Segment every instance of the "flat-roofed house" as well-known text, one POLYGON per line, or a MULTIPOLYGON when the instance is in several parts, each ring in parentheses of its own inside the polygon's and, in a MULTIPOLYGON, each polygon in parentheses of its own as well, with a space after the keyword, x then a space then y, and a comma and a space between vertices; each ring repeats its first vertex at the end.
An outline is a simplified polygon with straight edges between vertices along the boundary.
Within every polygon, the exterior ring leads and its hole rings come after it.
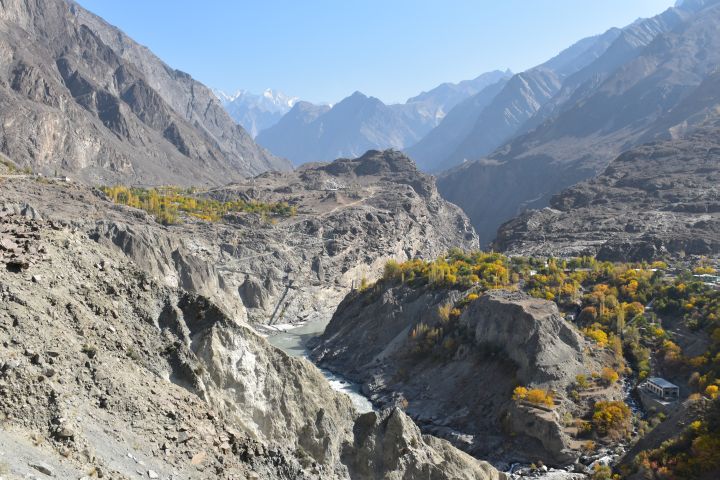
POLYGON ((662 399, 670 401, 679 399, 679 387, 676 385, 660 377, 651 377, 647 379, 646 388, 662 399))

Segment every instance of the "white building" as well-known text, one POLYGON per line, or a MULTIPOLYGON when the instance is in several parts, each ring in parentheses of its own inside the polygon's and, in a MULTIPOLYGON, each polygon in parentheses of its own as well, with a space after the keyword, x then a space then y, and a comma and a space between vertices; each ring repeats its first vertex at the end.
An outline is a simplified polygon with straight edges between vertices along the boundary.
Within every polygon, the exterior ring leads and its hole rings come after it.
POLYGON ((647 379, 646 388, 660 398, 667 401, 673 401, 679 399, 679 387, 664 379, 659 377, 651 377, 647 379))

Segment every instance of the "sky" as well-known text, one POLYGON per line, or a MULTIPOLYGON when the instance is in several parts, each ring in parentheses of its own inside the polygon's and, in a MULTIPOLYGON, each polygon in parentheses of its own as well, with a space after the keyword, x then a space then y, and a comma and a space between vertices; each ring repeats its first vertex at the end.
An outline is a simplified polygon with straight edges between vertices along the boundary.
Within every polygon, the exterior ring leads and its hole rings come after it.
POLYGON ((172 67, 186 72, 207 85, 230 93, 242 89, 258 93, 269 87, 308 101, 334 103, 357 90, 390 103, 397 103, 443 83, 473 78, 486 71, 507 68, 519 72, 543 62, 581 38, 600 33, 614 26, 622 27, 639 18, 657 14, 674 4, 672 0, 268 0, 77 0, 81 5, 102 17, 151 50, 172 67))

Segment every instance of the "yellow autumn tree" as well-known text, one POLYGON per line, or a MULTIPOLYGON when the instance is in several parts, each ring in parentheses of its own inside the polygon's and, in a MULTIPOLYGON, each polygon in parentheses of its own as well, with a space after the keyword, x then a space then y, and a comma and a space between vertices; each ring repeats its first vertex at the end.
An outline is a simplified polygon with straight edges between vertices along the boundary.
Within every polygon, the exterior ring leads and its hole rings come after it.
POLYGON ((705 390, 705 394, 710 398, 714 399, 718 398, 718 394, 719 388, 717 385, 708 385, 705 390))

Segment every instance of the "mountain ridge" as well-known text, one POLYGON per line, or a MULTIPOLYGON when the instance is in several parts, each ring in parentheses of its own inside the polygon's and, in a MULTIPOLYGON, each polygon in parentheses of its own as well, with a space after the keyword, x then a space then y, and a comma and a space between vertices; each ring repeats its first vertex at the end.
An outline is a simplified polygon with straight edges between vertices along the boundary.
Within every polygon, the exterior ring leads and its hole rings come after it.
POLYGON ((275 154, 291 159, 295 165, 316 161, 329 161, 338 157, 349 157, 362 155, 367 150, 380 150, 388 148, 403 149, 417 142, 444 118, 449 111, 468 96, 505 77, 509 74, 498 70, 483 74, 472 80, 455 84, 447 83, 411 98, 406 103, 387 105, 380 100, 357 91, 329 107, 304 105, 303 110, 307 115, 292 109, 274 125, 260 132, 256 140, 275 154))
POLYGON ((448 124, 443 125, 444 120, 419 142, 406 150, 426 170, 437 172, 449 169, 463 162, 489 153, 513 136, 549 102, 560 89, 563 78, 574 73, 603 52, 611 38, 618 33, 616 29, 611 29, 603 34, 585 38, 573 44, 542 64, 514 75, 499 86, 495 84, 476 94, 473 103, 467 100, 457 107, 461 110, 449 115, 448 124))
POLYGON ((62 0, 36 0, 29 2, 9 0, 0 6, 1 34, 5 43, 3 68, 0 74, 0 103, 5 111, 23 111, 0 131, 0 149, 18 164, 48 174, 58 171, 97 183, 222 183, 228 178, 240 178, 270 169, 288 169, 289 164, 257 146, 243 129, 232 121, 210 90, 183 72, 173 69, 117 29, 73 2, 62 0), (25 41, 29 34, 38 40, 33 43, 25 41))
MULTIPOLYGON (((657 18, 645 21, 669 30, 658 34, 644 47, 639 47, 629 60, 605 75, 592 78, 576 90, 574 102, 564 105, 555 116, 544 121, 532 130, 513 139, 482 160, 470 161, 438 178, 439 189, 449 200, 461 206, 471 218, 485 246, 493 239, 500 224, 521 213, 524 209, 545 206, 552 195, 578 182, 594 176, 625 148, 650 139, 647 134, 669 117, 670 111, 712 74, 719 60, 714 45, 720 41, 713 24, 718 21, 720 10, 715 2, 699 2, 699 11, 665 12, 657 18), (667 17, 680 19, 679 23, 666 22, 667 17), (478 193, 470 198, 468 191, 478 193)), ((655 135, 666 135, 670 133, 655 130, 655 135)), ((618 41, 624 45, 626 39, 618 37, 618 41)), ((682 123, 685 119, 677 118, 675 122, 682 123)), ((634 24, 634 28, 642 28, 642 24, 634 24)), ((601 56, 597 61, 603 63, 601 56)))
POLYGON ((716 186, 720 179, 720 128, 707 126, 683 138, 655 142, 636 147, 621 154, 597 177, 577 184, 553 196, 549 207, 539 210, 530 210, 502 225, 493 246, 497 250, 515 254, 561 256, 591 255, 614 261, 637 261, 683 257, 687 255, 716 255, 720 253, 720 199, 716 186))

